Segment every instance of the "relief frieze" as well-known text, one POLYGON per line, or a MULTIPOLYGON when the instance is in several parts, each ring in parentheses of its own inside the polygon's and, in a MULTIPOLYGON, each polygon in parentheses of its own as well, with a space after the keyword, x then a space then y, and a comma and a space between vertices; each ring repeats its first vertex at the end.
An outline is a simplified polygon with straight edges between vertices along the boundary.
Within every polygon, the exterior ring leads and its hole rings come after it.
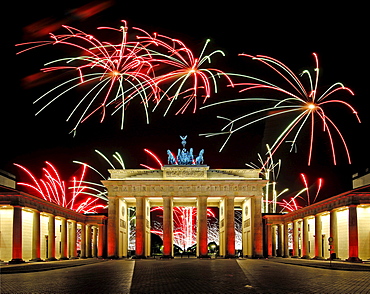
POLYGON ((201 193, 201 192, 209 194, 230 194, 242 192, 244 193, 253 192, 257 191, 258 185, 251 184, 237 185, 214 185, 210 184, 206 185, 155 185, 132 185, 128 184, 126 185, 113 185, 110 190, 111 193, 118 194, 122 194, 126 195, 135 196, 136 194, 145 196, 146 195, 156 194, 161 193, 177 193, 182 194, 187 193, 192 194, 201 193))

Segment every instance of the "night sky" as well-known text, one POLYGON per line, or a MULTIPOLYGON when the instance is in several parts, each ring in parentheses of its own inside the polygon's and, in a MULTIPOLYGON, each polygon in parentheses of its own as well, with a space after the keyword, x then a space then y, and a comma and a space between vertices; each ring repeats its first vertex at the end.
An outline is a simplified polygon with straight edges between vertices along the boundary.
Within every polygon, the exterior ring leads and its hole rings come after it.
MULTIPOLYGON (((311 167, 307 165, 309 128, 304 129, 298 140, 296 153, 289 153, 289 144, 283 144, 274 157, 282 160, 282 168, 278 183, 278 191, 288 187, 293 194, 304 187, 299 175, 304 172, 312 185, 321 176, 325 182, 320 197, 326 198, 351 189, 353 173, 364 171, 370 164, 367 141, 369 132, 368 62, 368 25, 365 21, 365 8, 351 3, 323 7, 311 1, 301 1, 298 6, 265 3, 242 5, 228 1, 205 4, 186 2, 173 2, 169 5, 154 3, 148 5, 135 1, 110 1, 102 11, 78 16, 75 10, 91 1, 59 1, 50 6, 44 6, 41 1, 31 1, 10 9, 15 22, 5 28, 10 36, 3 39, 3 64, 7 64, 2 73, 1 136, 1 147, 0 168, 16 175, 19 180, 26 180, 12 163, 22 164, 39 176, 45 160, 52 162, 66 179, 79 168, 72 160, 84 161, 102 171, 110 167, 93 151, 98 149, 110 158, 117 151, 122 154, 127 168, 141 168, 140 163, 158 167, 143 149, 148 148, 157 154, 163 162, 167 162, 166 149, 176 150, 181 147, 180 135, 188 135, 187 148, 193 147, 196 155, 200 149, 205 148, 205 163, 212 168, 245 168, 245 162, 257 162, 257 154, 266 152, 264 144, 276 137, 276 126, 289 122, 288 118, 278 119, 248 127, 234 134, 222 153, 217 152, 226 137, 220 136, 210 138, 200 137, 198 133, 217 132, 224 123, 215 116, 220 115, 234 118, 264 105, 247 102, 201 110, 194 114, 189 111, 182 115, 173 115, 182 104, 179 100, 165 118, 163 107, 150 115, 150 125, 146 124, 142 106, 135 104, 128 106, 124 129, 120 130, 120 119, 118 115, 108 116, 103 123, 99 123, 100 116, 92 117, 80 126, 75 137, 68 133, 74 125, 64 121, 76 103, 72 99, 84 94, 77 91, 60 98, 39 115, 34 115, 39 108, 31 103, 48 90, 52 84, 62 81, 57 75, 49 80, 42 78, 40 84, 27 82, 27 77, 38 72, 44 63, 67 54, 62 49, 51 46, 33 50, 16 56, 15 44, 28 41, 47 40, 48 36, 38 32, 40 28, 58 28, 60 24, 67 24, 95 35, 97 26, 120 27, 120 19, 127 20, 129 27, 135 26, 150 32, 158 32, 181 40, 195 52, 200 52, 206 38, 212 39, 209 48, 213 50, 220 49, 226 53, 226 57, 216 56, 211 66, 227 72, 236 72, 265 78, 272 82, 276 81, 276 74, 262 65, 236 55, 240 53, 268 55, 282 61, 296 73, 314 66, 313 51, 319 55, 321 77, 318 85, 324 89, 338 81, 354 91, 355 95, 336 96, 352 104, 359 114, 363 124, 358 124, 354 115, 344 107, 332 107, 329 115, 341 130, 348 144, 353 163, 349 166, 340 140, 335 138, 338 166, 333 166, 326 134, 317 132, 311 167), (30 28, 36 28, 36 34, 26 30, 30 28)), ((227 89, 220 84, 219 93, 211 97, 207 103, 244 97, 235 90, 227 89)), ((55 33, 63 32, 57 29, 55 33)))

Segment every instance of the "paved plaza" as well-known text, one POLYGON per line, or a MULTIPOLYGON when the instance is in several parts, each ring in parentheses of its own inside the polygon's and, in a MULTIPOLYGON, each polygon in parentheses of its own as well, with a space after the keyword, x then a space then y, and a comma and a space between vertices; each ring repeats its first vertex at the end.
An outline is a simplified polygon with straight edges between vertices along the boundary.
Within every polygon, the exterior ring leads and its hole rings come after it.
POLYGON ((129 259, 113 260, 87 259, 34 263, 29 263, 21 265, 1 265, 1 293, 370 293, 370 264, 355 264, 340 262, 319 261, 281 258, 271 259, 213 259, 177 258, 170 260, 151 259, 143 260, 133 260, 129 259))

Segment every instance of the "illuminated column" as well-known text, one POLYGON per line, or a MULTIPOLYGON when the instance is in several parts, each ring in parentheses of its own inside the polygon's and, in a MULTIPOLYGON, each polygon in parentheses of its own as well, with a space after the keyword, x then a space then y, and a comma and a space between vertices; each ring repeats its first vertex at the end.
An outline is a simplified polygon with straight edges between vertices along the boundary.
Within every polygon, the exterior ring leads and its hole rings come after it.
POLYGON ((274 257, 277 255, 276 248, 276 231, 277 227, 276 225, 272 225, 271 228, 271 256, 274 257))
POLYGON ((77 258, 77 249, 76 245, 77 233, 77 225, 76 221, 72 221, 70 222, 71 226, 70 228, 69 245, 69 254, 71 259, 73 259, 77 258))
POLYGON ((104 254, 104 224, 99 224, 98 227, 98 250, 97 254, 98 258, 102 258, 104 254))
POLYGON ((166 197, 163 197, 163 257, 170 258, 172 258, 173 244, 173 207, 172 198, 168 196, 164 196, 166 197))
POLYGON ((309 239, 308 226, 308 222, 309 218, 308 217, 304 217, 306 218, 303 218, 302 243, 302 258, 304 259, 308 259, 310 258, 309 251, 309 239))
POLYGON ((320 214, 316 214, 315 217, 315 255, 314 259, 323 259, 322 244, 322 223, 321 216, 320 214))
POLYGON ((68 254, 68 250, 67 241, 68 240, 67 235, 67 221, 65 218, 61 218, 61 255, 60 259, 63 260, 64 260, 68 259, 67 254, 68 254))
POLYGON ((48 258, 47 260, 51 261, 56 260, 55 255, 56 251, 55 244, 55 216, 50 214, 49 213, 48 222, 48 258))
POLYGON ((333 241, 331 243, 331 258, 335 259, 336 257, 338 260, 338 240, 337 221, 337 211, 335 210, 331 210, 330 213, 330 237, 331 237, 333 241))
POLYGON ((262 215, 261 210, 262 200, 262 196, 256 196, 252 197, 251 198, 252 217, 253 219, 253 244, 252 257, 257 258, 263 257, 263 232, 262 215))
POLYGON ((266 243, 267 251, 267 257, 269 257, 269 258, 273 256, 273 250, 272 233, 272 224, 267 223, 266 226, 266 235, 267 245, 266 243))
POLYGON ((118 215, 117 210, 119 206, 118 203, 118 199, 115 197, 109 197, 109 193, 108 195, 109 202, 108 207, 108 213, 107 234, 107 250, 108 258, 117 258, 118 256, 118 252, 117 247, 118 243, 117 240, 118 236, 117 233, 117 229, 118 215))
POLYGON ((225 212, 226 216, 225 223, 225 227, 226 247, 226 251, 225 258, 230 258, 235 257, 235 228, 234 201, 234 197, 228 196, 226 197, 225 198, 225 212))
POLYGON ((135 258, 146 258, 145 249, 145 241, 146 229, 145 218, 146 220, 145 213, 145 198, 141 196, 140 197, 136 197, 136 241, 135 258))
POLYGON ((277 256, 279 257, 283 257, 284 255, 284 236, 283 231, 284 225, 282 224, 278 224, 278 240, 277 256))
POLYGON ((41 255, 41 248, 40 229, 40 212, 35 210, 34 212, 33 210, 33 223, 32 242, 32 257, 31 261, 42 261, 40 257, 41 255))
POLYGON ((22 258, 22 207, 20 206, 13 206, 13 233, 12 254, 12 260, 8 263, 22 263, 24 262, 22 258))
POLYGON ((289 226, 288 222, 285 222, 284 225, 284 253, 283 257, 285 257, 285 258, 289 257, 289 226))
POLYGON ((197 203, 197 252, 198 258, 208 257, 208 253, 207 232, 207 197, 205 196, 198 196, 197 203))
POLYGON ((348 222, 349 242, 349 256, 347 260, 353 262, 357 262, 361 261, 358 256, 358 231, 357 210, 357 205, 350 205, 348 210, 349 212, 348 222))
POLYGON ((92 257, 92 236, 91 232, 92 226, 89 224, 87 224, 86 227, 86 245, 85 250, 87 259, 92 257))
POLYGON ((298 220, 294 220, 293 223, 293 257, 299 257, 299 229, 298 231, 299 224, 298 220))
POLYGON ((86 256, 86 225, 82 223, 81 224, 81 235, 80 254, 80 258, 86 258, 87 254, 86 256))
POLYGON ((94 226, 92 228, 93 233, 92 246, 92 257, 97 257, 97 241, 98 243, 97 234, 97 228, 98 227, 94 226))

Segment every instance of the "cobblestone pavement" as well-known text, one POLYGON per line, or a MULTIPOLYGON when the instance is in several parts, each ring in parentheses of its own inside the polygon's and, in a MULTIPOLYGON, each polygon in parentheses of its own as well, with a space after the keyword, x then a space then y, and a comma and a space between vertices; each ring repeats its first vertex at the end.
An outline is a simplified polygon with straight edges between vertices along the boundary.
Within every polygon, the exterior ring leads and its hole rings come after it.
POLYGON ((370 293, 370 267, 366 265, 347 264, 345 270, 328 268, 329 262, 311 261, 278 258, 269 260, 263 259, 258 260, 244 259, 209 259, 139 260, 103 260, 93 259, 34 263, 19 266, 15 265, 1 265, 1 293, 370 293))
POLYGON ((348 264, 346 270, 332 270, 327 262, 327 268, 319 268, 314 265, 319 261, 305 261, 291 259, 269 260, 257 260, 249 259, 247 260, 239 260, 237 261, 250 281, 254 289, 258 293, 337 293, 370 293, 370 271, 368 266, 362 266, 361 272, 357 268, 362 265, 348 264), (355 270, 350 270, 351 265, 353 266, 355 270))
POLYGON ((135 270, 132 281, 131 293, 226 293, 245 293, 254 291, 248 291, 247 288, 250 284, 243 272, 235 260, 227 259, 177 259, 173 260, 164 260, 158 261, 146 260, 136 261, 135 270), (147 292, 149 288, 151 292, 147 292))

